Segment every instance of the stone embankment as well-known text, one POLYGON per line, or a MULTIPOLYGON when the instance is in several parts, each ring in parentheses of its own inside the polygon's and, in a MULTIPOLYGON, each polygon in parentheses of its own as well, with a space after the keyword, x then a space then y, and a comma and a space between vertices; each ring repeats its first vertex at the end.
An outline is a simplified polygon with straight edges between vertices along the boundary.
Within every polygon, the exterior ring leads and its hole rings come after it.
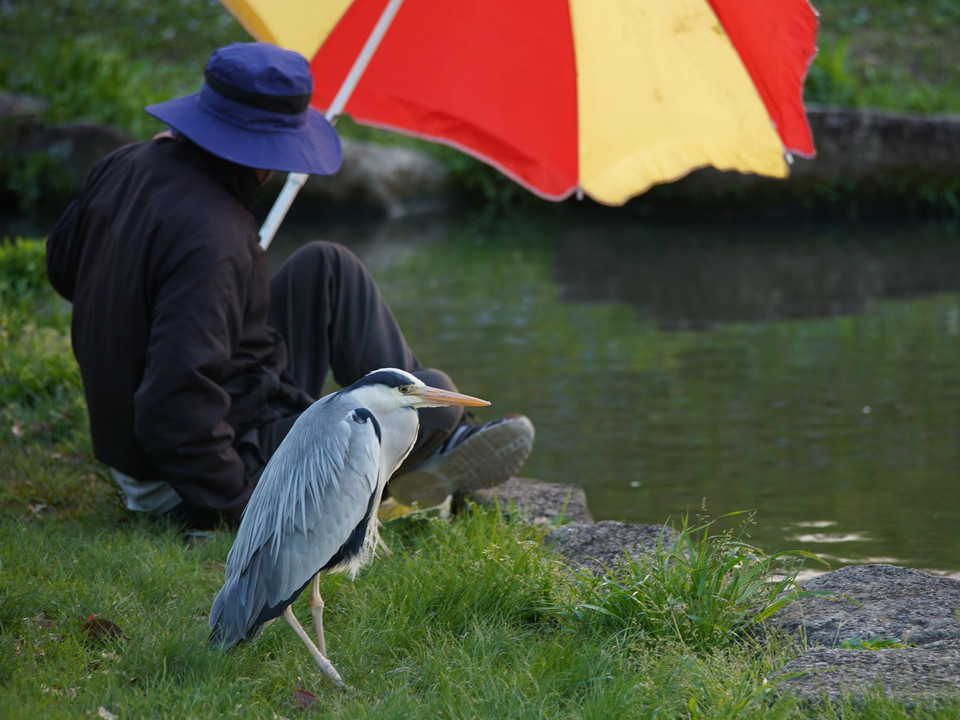
MULTIPOLYGON (((802 582, 800 587, 817 594, 790 604, 773 616, 768 629, 796 636, 797 653, 773 677, 778 692, 790 693, 806 701, 856 700, 879 694, 904 700, 905 705, 960 699, 960 580, 932 575, 919 570, 882 564, 843 567, 802 582), (880 649, 856 649, 859 642, 872 643, 880 649)), ((481 505, 497 505, 504 514, 516 513, 528 522, 550 529, 543 540, 571 566, 598 572, 604 567, 615 567, 625 556, 656 550, 657 542, 675 537, 677 531, 658 525, 634 525, 610 521, 594 522, 581 487, 514 478, 497 487, 477 492, 472 498, 481 505)))
MULTIPOLYGON (((701 169, 674 183, 658 187, 635 201, 653 204, 722 202, 770 207, 812 198, 827 199, 839 195, 859 197, 902 195, 903 199, 955 197, 960 185, 960 116, 910 116, 829 108, 809 108, 808 115, 818 152, 814 159, 795 158, 790 178, 779 180, 701 169)), ((43 121, 47 104, 41 99, 11 95, 0 90, 0 186, 16 193, 33 192, 40 196, 32 199, 55 211, 75 195, 89 168, 102 156, 133 139, 114 128, 85 124, 49 126, 43 121)), ((446 166, 427 153, 395 146, 345 141, 343 169, 332 177, 311 177, 301 192, 301 200, 334 215, 399 217, 448 209, 458 201, 460 191, 446 166)), ((283 180, 277 177, 266 192, 278 193, 283 180)))

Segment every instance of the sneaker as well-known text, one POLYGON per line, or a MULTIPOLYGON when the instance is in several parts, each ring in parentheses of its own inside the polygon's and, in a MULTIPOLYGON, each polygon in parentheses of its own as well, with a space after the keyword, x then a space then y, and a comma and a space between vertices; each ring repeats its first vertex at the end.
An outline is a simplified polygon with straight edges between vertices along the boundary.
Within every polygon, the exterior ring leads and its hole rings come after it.
POLYGON ((421 507, 432 507, 445 501, 451 495, 471 492, 482 488, 495 486, 509 479, 523 464, 531 452, 535 433, 532 422, 525 416, 510 415, 481 424, 462 424, 433 455, 405 474, 392 478, 388 484, 387 493, 403 505, 411 505, 415 502, 421 507))

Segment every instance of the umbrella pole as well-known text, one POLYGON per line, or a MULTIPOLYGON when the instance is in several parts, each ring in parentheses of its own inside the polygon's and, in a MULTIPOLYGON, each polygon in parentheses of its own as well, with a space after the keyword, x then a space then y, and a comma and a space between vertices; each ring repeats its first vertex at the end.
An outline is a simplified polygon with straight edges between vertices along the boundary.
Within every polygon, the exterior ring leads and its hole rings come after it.
MULTIPOLYGON (((326 119, 334 124, 348 101, 401 5, 404 0, 390 0, 381 15, 333 100, 325 115, 326 119)), ((268 248, 300 189, 306 182, 308 175, 300 173, 289 173, 284 186, 260 229, 260 245, 264 250, 268 248)))
POLYGON ((307 180, 308 175, 300 173, 289 173, 286 180, 285 184, 270 210, 259 232, 260 240, 260 245, 264 250, 268 248, 300 189, 307 180))

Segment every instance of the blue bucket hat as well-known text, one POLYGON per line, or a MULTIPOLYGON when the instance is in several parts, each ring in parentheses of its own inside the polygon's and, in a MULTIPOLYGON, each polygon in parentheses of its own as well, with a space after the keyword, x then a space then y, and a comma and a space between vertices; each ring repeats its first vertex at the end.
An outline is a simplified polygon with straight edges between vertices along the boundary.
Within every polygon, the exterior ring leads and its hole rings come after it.
POLYGON ((297 52, 282 49, 270 43, 232 43, 213 52, 206 64, 204 85, 199 93, 148 106, 146 111, 209 152, 238 164, 258 169, 323 175, 335 173, 340 166, 342 157, 340 141, 332 125, 318 112, 309 107, 313 89, 313 80, 307 60, 297 52))

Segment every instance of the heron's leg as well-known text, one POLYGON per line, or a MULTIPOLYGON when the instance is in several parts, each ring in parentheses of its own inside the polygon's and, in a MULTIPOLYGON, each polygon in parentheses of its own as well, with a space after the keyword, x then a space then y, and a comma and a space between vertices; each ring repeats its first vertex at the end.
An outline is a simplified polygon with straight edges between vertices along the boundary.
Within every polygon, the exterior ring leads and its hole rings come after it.
POLYGON ((335 668, 329 660, 320 651, 300 624, 294 615, 290 606, 283 611, 283 616, 314 657, 322 673, 339 686, 345 686, 344 682, 335 668))
POLYGON ((320 651, 326 658, 327 655, 322 617, 323 615, 324 603, 319 591, 320 579, 320 574, 318 573, 314 577, 312 585, 312 591, 310 599, 311 614, 313 618, 317 640, 317 644, 320 651))

